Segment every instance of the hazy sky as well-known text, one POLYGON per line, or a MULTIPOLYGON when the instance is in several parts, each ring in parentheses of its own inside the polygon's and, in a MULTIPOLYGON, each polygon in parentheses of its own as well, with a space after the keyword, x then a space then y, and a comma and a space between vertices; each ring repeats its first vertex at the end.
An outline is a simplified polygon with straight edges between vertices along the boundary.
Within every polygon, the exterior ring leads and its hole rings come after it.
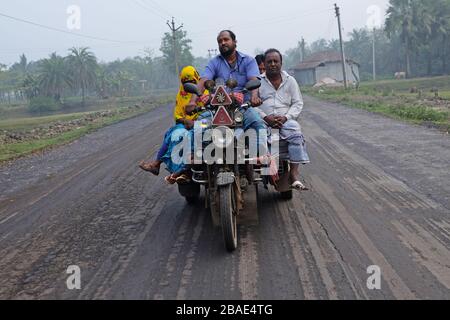
POLYGON ((292 0, 261 0, 257 1, 237 0, 218 1, 196 0, 189 1, 172 0, 18 0, 13 1, 1 0, 0 14, 6 15, 81 35, 115 41, 108 41, 78 37, 70 34, 60 33, 0 16, 0 33, 1 39, 0 62, 9 65, 18 60, 20 54, 25 53, 29 60, 40 59, 55 51, 64 56, 70 46, 89 46, 101 61, 107 61, 144 54, 144 48, 154 49, 155 55, 160 55, 159 49, 162 35, 169 30, 165 22, 173 16, 178 24, 183 23, 188 35, 193 41, 193 53, 197 56, 207 56, 209 49, 217 49, 216 36, 219 30, 231 28, 237 34, 239 50, 253 55, 256 49, 264 49, 274 47, 284 51, 295 46, 302 36, 309 43, 321 37, 328 39, 338 38, 337 22, 334 13, 333 5, 336 1, 341 8, 344 31, 345 35, 354 28, 365 27, 368 21, 377 21, 384 18, 388 0, 316 0, 312 1, 292 0), (71 6, 75 6, 75 11, 67 11, 71 6), (78 20, 77 7, 81 11, 78 20), (80 30, 74 29, 80 22, 80 30))

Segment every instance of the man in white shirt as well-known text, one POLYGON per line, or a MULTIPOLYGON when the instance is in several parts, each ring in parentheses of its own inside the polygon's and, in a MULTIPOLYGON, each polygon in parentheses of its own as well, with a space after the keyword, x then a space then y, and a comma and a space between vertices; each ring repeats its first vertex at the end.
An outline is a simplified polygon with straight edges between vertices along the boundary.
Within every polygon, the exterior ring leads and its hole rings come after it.
POLYGON ((265 52, 264 59, 266 73, 262 75, 260 91, 260 97, 263 103, 257 110, 265 121, 271 128, 280 130, 280 138, 288 142, 289 154, 291 167, 290 174, 293 189, 303 190, 307 189, 300 181, 300 177, 299 168, 300 164, 306 164, 310 162, 309 157, 306 151, 305 140, 299 124, 297 120, 303 108, 303 99, 298 85, 295 79, 286 72, 282 70, 282 55, 277 49, 270 49, 265 52))

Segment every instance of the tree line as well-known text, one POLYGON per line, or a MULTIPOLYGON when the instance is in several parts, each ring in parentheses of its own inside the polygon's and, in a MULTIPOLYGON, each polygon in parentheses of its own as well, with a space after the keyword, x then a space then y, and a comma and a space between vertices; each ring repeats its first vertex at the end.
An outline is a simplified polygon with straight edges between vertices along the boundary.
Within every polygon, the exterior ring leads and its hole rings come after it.
MULTIPOLYGON (((450 73, 450 0, 390 0, 384 26, 371 30, 366 28, 354 29, 349 35, 349 40, 344 43, 347 57, 351 58, 360 64, 361 80, 371 80, 373 67, 372 50, 373 40, 375 39, 375 52, 377 74, 382 78, 392 78, 395 72, 405 72, 408 77, 415 77, 445 75, 450 73)), ((287 68, 295 66, 301 59, 319 51, 339 51, 339 40, 332 40, 320 39, 310 44, 300 41, 295 48, 289 49, 286 53, 287 68)))
MULTIPOLYGON (((67 97, 80 97, 84 105, 87 96, 93 96, 102 98, 115 97, 138 96, 148 95, 152 90, 175 88, 178 84, 178 79, 174 71, 174 51, 171 33, 166 33, 162 39, 160 49, 163 56, 155 56, 152 50, 146 50, 144 55, 105 63, 99 62, 94 52, 86 47, 78 48, 74 47, 69 49, 67 55, 63 56, 53 53, 47 58, 29 62, 25 54, 21 55, 18 62, 14 63, 8 70, 5 65, 0 66, 0 102, 41 100, 48 104, 50 99, 56 104, 62 104, 67 97)), ((207 58, 195 58, 192 54, 191 40, 187 36, 186 31, 178 30, 177 35, 177 56, 181 66, 188 65, 194 65, 199 68, 203 68, 207 62, 207 58)))
MULTIPOLYGON (((66 57, 53 53, 45 59, 29 62, 24 54, 17 63, 8 68, 0 63, 0 102, 11 102, 11 100, 30 100, 45 97, 59 104, 67 97, 79 96, 84 104, 87 96, 95 96, 99 98, 147 95, 152 90, 176 88, 179 81, 174 73, 176 56, 180 66, 193 65, 201 70, 205 67, 208 59, 201 57, 193 57, 191 42, 185 30, 177 30, 174 50, 172 33, 165 33, 162 39, 160 49, 162 55, 156 57, 153 51, 147 50, 145 55, 106 63, 100 62, 90 48, 69 48, 66 57)), ((377 69, 377 73, 380 78, 392 78, 395 72, 404 71, 409 77, 441 75, 450 73, 450 0, 390 0, 384 27, 372 30, 364 29, 354 29, 345 43, 347 57, 351 58, 360 64, 361 80, 370 80, 372 76, 372 45, 375 38, 377 69)), ((284 62, 285 70, 293 67, 312 54, 321 51, 339 51, 339 40, 319 39, 311 44, 302 41, 298 42, 297 46, 286 51, 284 62)))

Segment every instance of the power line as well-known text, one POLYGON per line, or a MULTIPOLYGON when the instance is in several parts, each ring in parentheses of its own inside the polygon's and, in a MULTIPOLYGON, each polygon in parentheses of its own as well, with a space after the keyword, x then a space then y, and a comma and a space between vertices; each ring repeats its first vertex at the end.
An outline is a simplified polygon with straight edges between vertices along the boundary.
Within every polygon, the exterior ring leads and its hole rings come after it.
POLYGON ((71 35, 74 36, 91 39, 96 40, 112 42, 119 43, 135 43, 135 41, 125 41, 110 39, 97 37, 83 34, 75 33, 61 29, 56 28, 37 23, 23 19, 0 13, 0 16, 16 21, 32 25, 38 27, 53 31, 71 35))
MULTIPOLYGON (((298 14, 294 16, 292 15, 266 19, 259 20, 249 23, 241 24, 237 24, 230 27, 231 28, 237 28, 240 30, 244 30, 253 28, 261 26, 265 26, 290 22, 306 17, 327 12, 333 11, 333 9, 323 9, 319 11, 313 11, 298 15, 298 14)), ((190 33, 190 36, 194 36, 203 35, 200 37, 207 36, 204 34, 211 34, 214 32, 210 30, 201 31, 190 33)))
POLYGON ((159 11, 164 13, 168 15, 168 16, 172 16, 172 14, 166 10, 160 5, 155 1, 153 0, 146 0, 152 3, 156 8, 159 8, 159 11))
POLYGON ((156 8, 149 5, 142 0, 134 0, 134 2, 143 8, 155 15, 164 20, 166 20, 167 15, 165 13, 161 14, 160 10, 156 9, 156 8))

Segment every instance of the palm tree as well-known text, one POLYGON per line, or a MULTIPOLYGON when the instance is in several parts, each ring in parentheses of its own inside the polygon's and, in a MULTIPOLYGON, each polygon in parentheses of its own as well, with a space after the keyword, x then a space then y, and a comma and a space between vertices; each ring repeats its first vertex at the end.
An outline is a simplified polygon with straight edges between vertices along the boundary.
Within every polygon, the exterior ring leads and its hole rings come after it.
POLYGON ((67 72, 64 57, 59 56, 55 53, 50 54, 50 58, 42 60, 40 67, 39 74, 39 82, 40 92, 45 95, 53 97, 56 101, 60 102, 62 93, 65 87, 68 82, 67 72))
POLYGON ((89 88, 95 86, 96 80, 97 59, 93 53, 87 50, 90 49, 86 47, 82 48, 74 48, 69 49, 70 53, 68 57, 69 63, 72 73, 72 81, 73 86, 81 89, 83 105, 85 104, 85 100, 86 92, 89 88))
POLYGON ((435 0, 430 4, 431 8, 431 13, 434 18, 433 19, 431 29, 435 39, 438 41, 443 41, 439 44, 441 44, 440 56, 442 64, 442 70, 445 74, 447 70, 447 63, 448 55, 447 50, 448 42, 450 34, 450 1, 446 0, 435 0))
POLYGON ((34 76, 30 74, 27 74, 25 78, 22 82, 21 85, 20 90, 29 100, 38 96, 40 91, 40 88, 38 79, 34 76))
POLYGON ((107 71, 104 65, 99 65, 99 67, 96 72, 97 73, 96 78, 96 91, 99 96, 103 99, 107 98, 111 93, 111 89, 113 85, 113 80, 111 76, 107 71))
POLYGON ((27 72, 28 62, 26 57, 25 54, 22 54, 20 57, 19 68, 20 66, 20 71, 22 74, 26 74, 27 72))
POLYGON ((387 11, 387 18, 385 24, 385 28, 387 33, 390 38, 395 34, 399 34, 405 47, 405 57, 406 71, 408 78, 411 74, 411 54, 412 48, 416 35, 418 21, 415 21, 415 6, 417 6, 418 2, 417 0, 390 0, 389 5, 390 5, 387 11))

